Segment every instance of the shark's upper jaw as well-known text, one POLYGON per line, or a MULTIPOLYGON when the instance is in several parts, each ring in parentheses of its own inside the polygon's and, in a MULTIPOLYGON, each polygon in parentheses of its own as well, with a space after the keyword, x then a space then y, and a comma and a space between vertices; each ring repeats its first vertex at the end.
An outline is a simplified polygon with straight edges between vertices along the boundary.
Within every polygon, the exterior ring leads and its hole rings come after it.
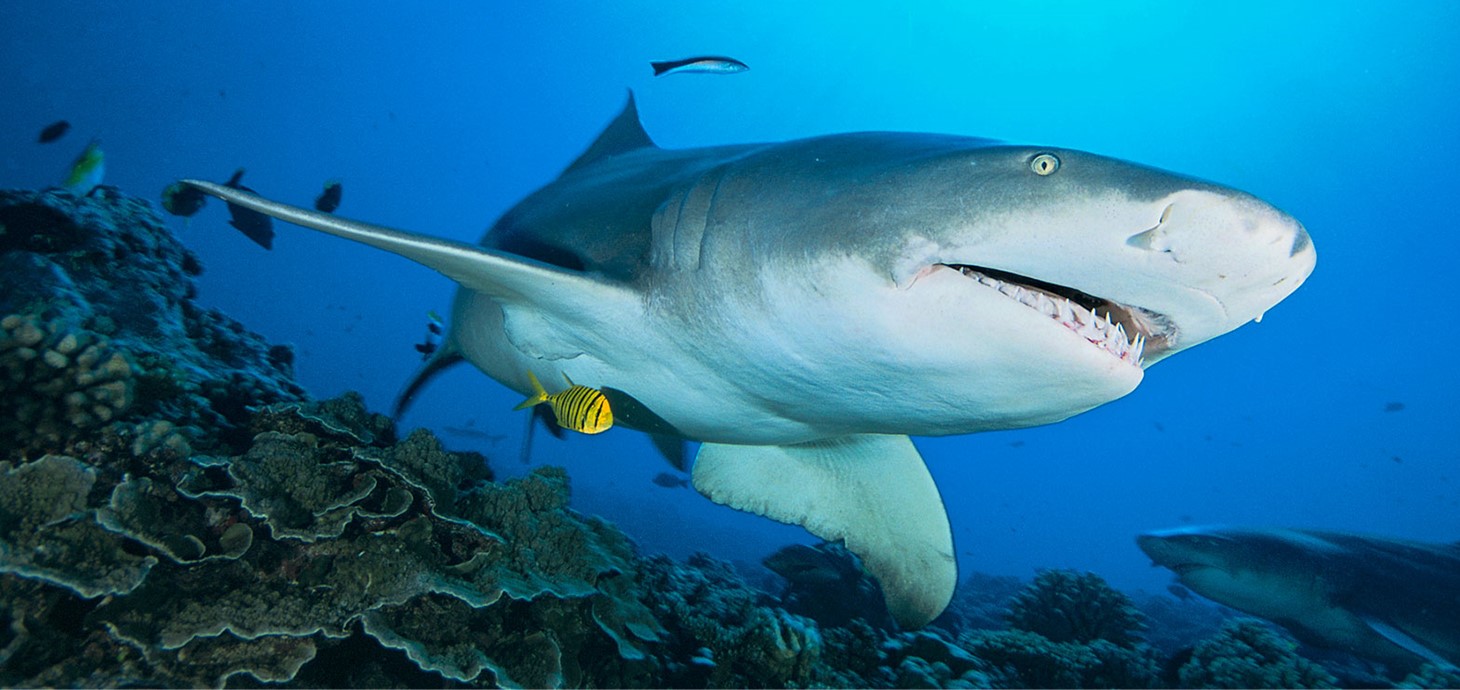
POLYGON ((1164 315, 1138 307, 1091 295, 1076 289, 996 269, 968 264, 945 263, 937 265, 957 270, 967 277, 1050 318, 1054 322, 1084 338, 1094 346, 1133 366, 1142 367, 1145 353, 1161 353, 1174 331, 1174 327, 1164 315))

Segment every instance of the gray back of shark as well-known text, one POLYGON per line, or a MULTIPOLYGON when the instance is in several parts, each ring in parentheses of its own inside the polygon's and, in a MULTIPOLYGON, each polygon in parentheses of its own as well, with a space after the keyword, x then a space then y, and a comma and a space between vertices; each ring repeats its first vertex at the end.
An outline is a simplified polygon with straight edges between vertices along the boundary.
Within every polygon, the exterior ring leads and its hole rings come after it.
POLYGON ((1275 528, 1222 528, 1188 527, 1141 535, 1137 543, 1155 562, 1176 572, 1184 585, 1207 598, 1281 624, 1305 642, 1340 649, 1409 669, 1425 661, 1452 668, 1460 662, 1460 545, 1425 543, 1343 533, 1275 528))
POLYGON ((1316 255, 1301 224, 1242 192, 1079 151, 1013 146, 964 137, 890 133, 841 134, 779 143, 665 151, 649 141, 631 99, 621 114, 565 173, 512 208, 476 246, 346 220, 201 182, 187 184, 285 220, 391 251, 435 269, 461 284, 443 345, 407 390, 407 397, 441 367, 465 359, 520 394, 531 391, 527 374, 604 389, 619 425, 702 442, 691 477, 696 490, 717 502, 805 527, 825 540, 843 540, 883 585, 891 611, 904 626, 921 626, 945 608, 957 580, 952 538, 940 495, 908 435, 948 435, 1051 423, 1118 398, 1136 388, 1149 364, 1253 320, 1297 288, 1313 269, 1316 255))

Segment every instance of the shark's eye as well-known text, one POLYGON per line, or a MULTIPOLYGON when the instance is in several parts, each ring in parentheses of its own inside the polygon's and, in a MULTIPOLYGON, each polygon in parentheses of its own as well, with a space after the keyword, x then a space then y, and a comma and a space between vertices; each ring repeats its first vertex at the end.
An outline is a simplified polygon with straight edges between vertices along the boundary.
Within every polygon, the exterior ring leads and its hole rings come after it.
POLYGON ((1030 162, 1030 168, 1036 174, 1042 176, 1047 176, 1052 174, 1058 170, 1060 166, 1060 159, 1051 153, 1042 153, 1033 157, 1030 162))

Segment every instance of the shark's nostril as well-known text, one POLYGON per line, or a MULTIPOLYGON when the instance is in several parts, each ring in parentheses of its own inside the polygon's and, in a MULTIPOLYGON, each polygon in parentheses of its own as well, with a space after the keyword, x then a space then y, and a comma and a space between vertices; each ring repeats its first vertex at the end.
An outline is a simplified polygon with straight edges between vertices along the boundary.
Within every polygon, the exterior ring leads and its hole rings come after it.
POLYGON ((1163 210, 1156 224, 1149 229, 1133 235, 1126 240, 1127 245, 1151 251, 1166 252, 1170 251, 1164 226, 1168 220, 1174 207, 1174 203, 1167 205, 1163 210))

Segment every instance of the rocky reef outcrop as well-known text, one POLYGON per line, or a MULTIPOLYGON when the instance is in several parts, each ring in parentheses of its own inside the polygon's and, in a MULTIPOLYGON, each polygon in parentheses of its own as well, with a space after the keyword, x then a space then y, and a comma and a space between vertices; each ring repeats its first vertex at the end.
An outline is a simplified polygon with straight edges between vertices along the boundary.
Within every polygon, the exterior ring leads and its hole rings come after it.
POLYGON ((560 469, 543 469, 521 480, 496 484, 483 456, 448 452, 424 430, 397 441, 389 419, 368 413, 357 396, 312 402, 292 380, 290 350, 270 345, 229 318, 196 305, 191 279, 202 267, 169 233, 147 203, 105 188, 85 199, 61 191, 0 193, 0 373, 0 439, 0 624, 0 681, 7 685, 201 685, 297 681, 345 685, 396 684, 434 675, 435 681, 536 687, 647 684, 658 668, 644 646, 663 634, 635 586, 637 555, 619 530, 567 510, 567 479, 560 469), (398 659, 394 672, 377 663, 315 668, 314 659, 350 653, 398 659))

